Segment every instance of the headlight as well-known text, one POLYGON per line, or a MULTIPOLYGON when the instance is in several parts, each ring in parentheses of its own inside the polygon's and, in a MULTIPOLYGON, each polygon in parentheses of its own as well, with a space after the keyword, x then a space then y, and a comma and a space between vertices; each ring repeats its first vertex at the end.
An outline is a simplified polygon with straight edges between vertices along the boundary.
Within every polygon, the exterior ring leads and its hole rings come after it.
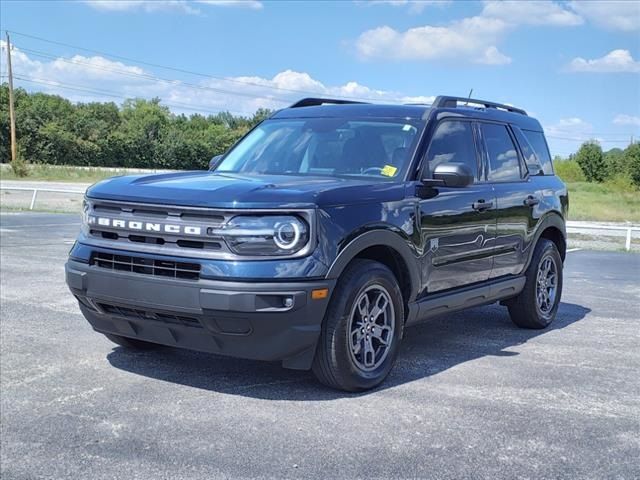
POLYGON ((237 216, 233 218, 218 232, 224 239, 231 250, 238 255, 254 255, 258 256, 279 255, 290 255, 296 253, 306 246, 309 241, 309 226, 304 220, 295 216, 237 216))

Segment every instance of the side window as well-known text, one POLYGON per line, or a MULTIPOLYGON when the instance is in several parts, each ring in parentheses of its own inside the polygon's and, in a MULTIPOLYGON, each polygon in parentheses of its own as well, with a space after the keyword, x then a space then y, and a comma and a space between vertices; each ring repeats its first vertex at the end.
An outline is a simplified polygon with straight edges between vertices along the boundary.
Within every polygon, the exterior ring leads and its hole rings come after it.
POLYGON ((427 153, 427 164, 430 172, 438 165, 442 163, 463 163, 467 165, 472 173, 473 177, 477 179, 478 169, 478 165, 474 139, 471 122, 463 121, 446 120, 442 122, 437 126, 430 143, 427 153))
POLYGON ((554 174, 552 162, 550 154, 544 136, 543 132, 524 130, 523 132, 532 147, 540 165, 541 165, 545 175, 552 175, 554 174))
POLYGON ((517 150, 505 125, 482 123, 481 128, 488 155, 489 166, 488 177, 488 181, 499 182, 518 181, 522 179, 521 165, 517 150))

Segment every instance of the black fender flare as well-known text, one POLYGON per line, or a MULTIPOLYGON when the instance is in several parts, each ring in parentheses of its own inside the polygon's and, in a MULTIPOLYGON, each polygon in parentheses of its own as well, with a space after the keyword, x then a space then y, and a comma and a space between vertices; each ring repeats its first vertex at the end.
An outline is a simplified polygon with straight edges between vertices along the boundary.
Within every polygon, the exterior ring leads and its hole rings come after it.
POLYGON ((342 273, 347 266, 356 256, 367 248, 374 246, 384 246, 392 249, 398 253, 403 260, 409 273, 411 285, 410 302, 414 300, 420 288, 421 282, 421 278, 419 264, 419 259, 409 246, 409 240, 405 240, 402 236, 389 230, 375 229, 366 232, 360 235, 347 244, 340 252, 331 265, 326 276, 327 279, 337 279, 342 273))
POLYGON ((564 218, 557 212, 550 212, 541 218, 536 226, 536 227, 530 250, 528 254, 525 269, 529 266, 536 246, 543 232, 550 227, 554 227, 560 231, 566 244, 567 240, 566 225, 564 218))

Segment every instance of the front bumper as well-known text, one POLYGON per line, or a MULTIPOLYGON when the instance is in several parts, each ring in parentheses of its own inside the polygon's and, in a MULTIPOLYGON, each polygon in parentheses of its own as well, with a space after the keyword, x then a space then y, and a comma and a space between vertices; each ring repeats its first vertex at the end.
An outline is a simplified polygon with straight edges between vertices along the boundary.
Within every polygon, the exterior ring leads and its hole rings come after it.
POLYGON ((70 259, 66 265, 66 281, 71 291, 78 299, 82 313, 96 331, 177 347, 257 360, 281 361, 286 368, 307 369, 311 366, 324 314, 336 280, 281 282, 232 282, 202 279, 196 280, 184 280, 103 269, 70 259), (311 290, 329 288, 329 296, 321 300, 311 299, 311 290))

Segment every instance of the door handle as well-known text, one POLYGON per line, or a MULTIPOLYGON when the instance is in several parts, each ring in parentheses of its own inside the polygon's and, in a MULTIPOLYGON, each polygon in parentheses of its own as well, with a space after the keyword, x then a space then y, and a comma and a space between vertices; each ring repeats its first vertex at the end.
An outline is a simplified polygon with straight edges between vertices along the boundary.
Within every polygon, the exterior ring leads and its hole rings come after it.
POLYGON ((479 200, 477 201, 472 203, 472 208, 477 211, 482 211, 487 210, 493 208, 494 202, 492 201, 479 200))
POLYGON ((534 206, 540 203, 540 199, 536 197, 530 195, 524 200, 524 204, 527 206, 534 206))

